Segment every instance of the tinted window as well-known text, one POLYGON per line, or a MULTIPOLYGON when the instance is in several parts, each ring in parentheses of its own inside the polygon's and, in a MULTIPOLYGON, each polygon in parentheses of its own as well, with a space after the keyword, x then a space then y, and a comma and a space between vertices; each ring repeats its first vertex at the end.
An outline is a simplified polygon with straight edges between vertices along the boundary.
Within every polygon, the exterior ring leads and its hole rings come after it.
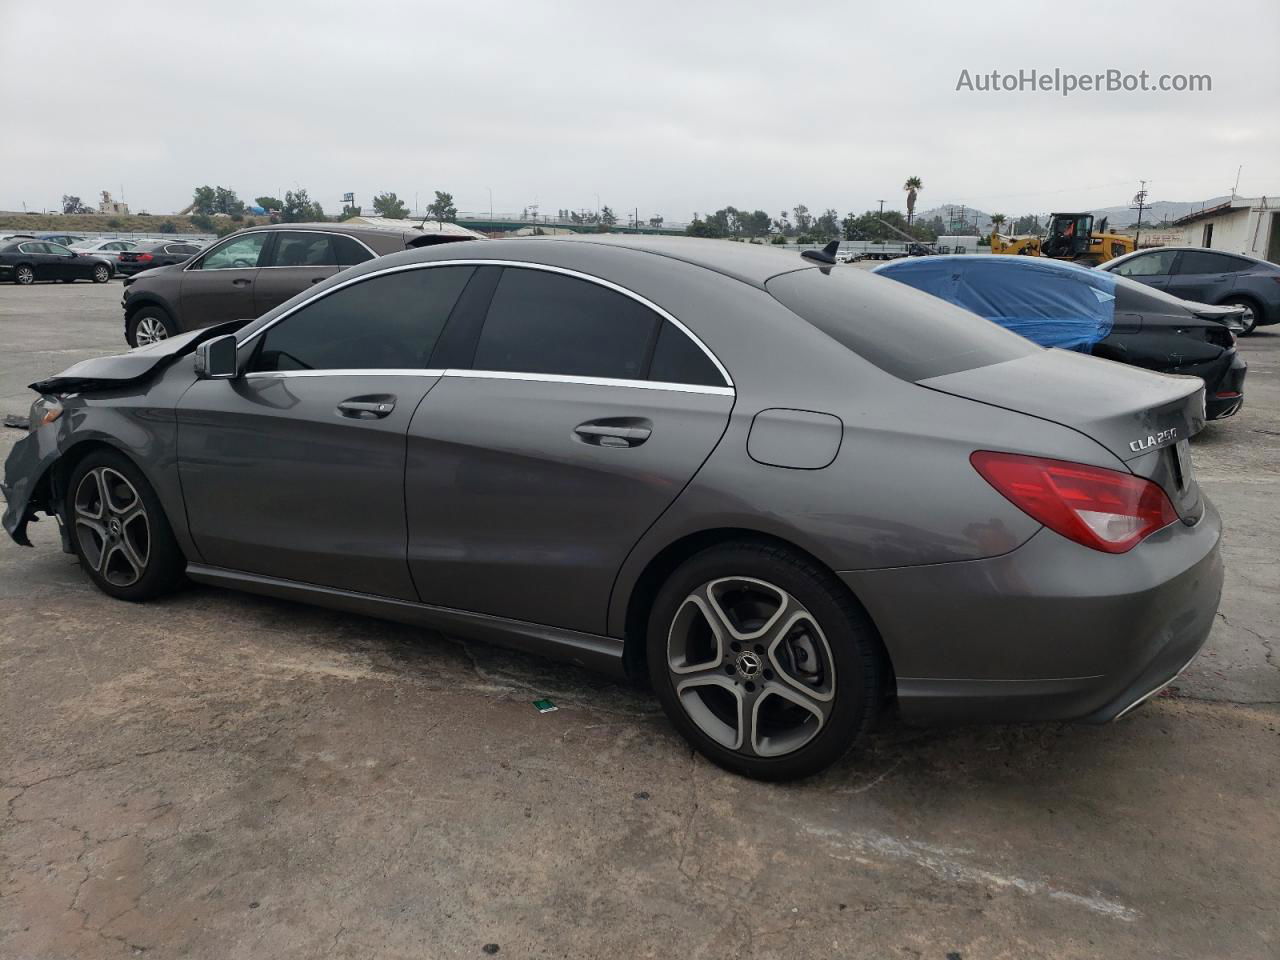
POLYGON ((273 251, 264 266, 285 267, 307 267, 336 265, 328 234, 282 231, 277 234, 273 251))
POLYGON ((335 234, 331 237, 336 252, 338 265, 349 266, 373 259, 375 255, 360 243, 345 235, 335 234))
POLYGON ((195 265, 194 269, 208 270, 253 268, 257 266, 268 234, 264 231, 236 238, 216 248, 195 265))
POLYGON ((765 286, 781 303, 839 343, 893 376, 914 381, 993 364, 1033 354, 1042 348, 981 317, 884 277, 873 277, 852 269, 803 269, 773 278, 765 286))
POLYGON ((374 277, 318 299, 273 326, 262 335, 249 369, 260 371, 359 369, 424 369, 450 312, 475 268, 462 266, 410 270, 374 277))
POLYGON ((28 242, 20 245, 19 249, 24 253, 31 254, 44 254, 48 252, 48 249, 44 243, 36 242, 28 242))
POLYGON ((1111 272, 1119 276, 1134 277, 1168 275, 1178 252, 1170 250, 1141 254, 1128 260, 1114 268, 1111 272))
POLYGON ((507 267, 500 278, 479 339, 474 362, 474 369, 627 379, 643 379, 650 348, 660 318, 633 299, 594 283, 550 272, 507 267))
POLYGON ((663 320, 654 353, 649 379, 662 382, 716 386, 726 386, 725 380, 709 357, 685 334, 669 322, 663 320))
POLYGON ((46 242, 45 246, 48 252, 60 256, 74 256, 74 252, 67 247, 59 243, 46 242))
POLYGON ((1185 251, 1178 267, 1178 274, 1194 274, 1225 273, 1237 271, 1244 269, 1249 265, 1245 262, 1219 253, 1200 251, 1185 251))

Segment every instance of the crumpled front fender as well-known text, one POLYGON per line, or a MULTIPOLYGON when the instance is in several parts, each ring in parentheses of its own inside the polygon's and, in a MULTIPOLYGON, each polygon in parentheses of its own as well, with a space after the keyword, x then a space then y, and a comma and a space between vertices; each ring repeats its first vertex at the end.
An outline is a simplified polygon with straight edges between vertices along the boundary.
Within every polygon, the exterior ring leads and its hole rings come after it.
POLYGON ((27 523, 37 520, 37 510, 52 514, 56 511, 52 486, 52 468, 61 455, 57 424, 33 430, 15 444, 5 461, 4 474, 0 487, 6 501, 6 507, 0 522, 15 542, 24 546, 31 546, 26 530, 27 523))

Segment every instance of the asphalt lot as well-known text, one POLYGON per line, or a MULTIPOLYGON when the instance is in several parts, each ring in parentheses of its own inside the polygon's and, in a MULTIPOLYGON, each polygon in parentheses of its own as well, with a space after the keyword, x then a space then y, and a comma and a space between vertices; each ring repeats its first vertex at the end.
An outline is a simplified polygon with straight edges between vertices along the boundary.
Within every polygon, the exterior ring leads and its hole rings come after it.
MULTIPOLYGON (((1250 368, 1243 414, 1209 428, 1192 444, 1199 478, 1224 515, 1228 580, 1219 618, 1205 651, 1171 691, 1115 725, 909 729, 890 717, 866 747, 814 782, 772 787, 725 774, 692 755, 645 694, 565 667, 384 622, 200 587, 143 607, 101 596, 59 549, 52 521, 33 526, 34 551, 0 541, 0 958, 471 957, 497 945, 502 957, 1106 957, 1276 957, 1280 945, 1280 569, 1280 327, 1240 341, 1250 368), (560 710, 540 715, 530 701, 550 696, 560 710)), ((123 349, 118 284, 0 288, 0 413, 24 413, 32 396, 23 385, 83 358, 123 349)), ((0 455, 23 434, 0 429, 0 455)))

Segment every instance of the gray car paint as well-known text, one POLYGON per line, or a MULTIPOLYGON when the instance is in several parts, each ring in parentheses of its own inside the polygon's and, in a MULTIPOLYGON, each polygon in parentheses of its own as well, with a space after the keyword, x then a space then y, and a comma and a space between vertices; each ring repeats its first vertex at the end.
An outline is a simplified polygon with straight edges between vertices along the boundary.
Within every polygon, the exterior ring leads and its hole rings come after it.
MULTIPOLYGON (((944 712, 1025 716, 1043 701, 1045 715, 1108 717, 1135 683, 1169 678, 1206 635, 1221 585, 1217 515, 1198 492, 1205 509, 1118 557, 1102 555, 1045 530, 984 482, 967 461, 975 448, 1025 452, 1120 470, 1133 467, 1167 483, 1167 448, 1123 462, 1122 431, 1168 421, 1196 428, 1198 403, 1184 380, 1122 368, 1156 415, 1129 403, 1119 411, 1071 407, 1100 368, 1079 366, 1056 351, 1035 353, 1036 378, 1060 394, 1054 402, 983 389, 983 368, 922 386, 891 376, 833 341, 769 296, 764 283, 777 272, 815 268, 799 260, 724 244, 632 239, 623 242, 520 240, 466 246, 467 261, 506 260, 571 268, 633 290, 674 315, 713 350, 732 376, 735 396, 536 386, 422 372, 418 410, 408 424, 410 482, 403 489, 409 520, 397 545, 359 543, 356 525, 367 514, 381 533, 392 512, 368 514, 368 499, 330 500, 336 469, 369 484, 358 465, 335 463, 347 446, 298 440, 288 455, 255 451, 267 484, 292 484, 289 524, 313 526, 269 561, 254 561, 265 537, 248 543, 262 486, 247 479, 219 494, 233 464, 249 467, 239 427, 181 448, 183 477, 197 475, 217 513, 196 519, 193 538, 181 517, 197 510, 179 486, 178 416, 238 419, 245 409, 232 403, 252 380, 196 382, 189 357, 180 358, 145 386, 65 398, 68 414, 16 445, 6 468, 8 488, 33 494, 58 453, 89 436, 130 453, 155 485, 197 580, 371 613, 553 653, 603 669, 622 670, 625 643, 646 611, 657 572, 691 546, 745 533, 776 537, 812 555, 845 580, 872 614, 899 677, 898 694, 908 715, 944 712), (835 458, 818 470, 766 465, 750 458, 749 439, 756 415, 775 409, 813 411, 844 424, 835 458), (593 452, 599 459, 564 459, 575 423, 598 416, 670 416, 677 436, 654 476, 637 477, 640 447, 593 452), (368 578, 343 566, 394 563, 398 551, 413 574, 417 599, 406 599, 403 578, 368 578), (518 498, 522 480, 545 492, 547 516, 532 514, 545 500, 518 498), (215 515, 239 531, 221 542, 207 530, 215 515), (470 579, 448 564, 451 548, 477 575, 470 579), (1085 601, 1078 631, 1063 614, 1085 601), (200 536, 227 552, 203 556, 200 536), (535 394, 549 400, 544 413, 529 402, 535 394), (617 517, 618 535, 596 529, 617 517), (462 447, 452 462, 440 451, 462 447)), ((240 342, 325 288, 389 268, 461 259, 459 250, 437 249, 399 254, 343 272, 239 330, 240 342)), ((326 404, 356 393, 386 392, 356 377, 322 377, 278 392, 318 425, 326 404)), ((10 503, 5 526, 29 508, 21 492, 10 503)), ((264 405, 265 387, 247 403, 264 405)))

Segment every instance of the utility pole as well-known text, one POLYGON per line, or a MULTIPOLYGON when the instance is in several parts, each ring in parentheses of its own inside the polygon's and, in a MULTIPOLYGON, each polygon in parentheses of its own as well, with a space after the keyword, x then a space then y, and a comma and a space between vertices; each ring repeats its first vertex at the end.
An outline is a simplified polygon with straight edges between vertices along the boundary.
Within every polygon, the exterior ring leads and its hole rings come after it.
POLYGON ((883 217, 883 208, 886 201, 882 199, 878 201, 879 205, 879 213, 880 217, 883 217))
POLYGON ((1145 203, 1148 193, 1145 187, 1146 181, 1141 179, 1140 184, 1140 189, 1135 196, 1133 200, 1134 204, 1130 209, 1136 209, 1138 214, 1137 222, 1135 228, 1135 240, 1134 238, 1135 249, 1139 248, 1138 247, 1142 222, 1142 214, 1146 205, 1145 203))

